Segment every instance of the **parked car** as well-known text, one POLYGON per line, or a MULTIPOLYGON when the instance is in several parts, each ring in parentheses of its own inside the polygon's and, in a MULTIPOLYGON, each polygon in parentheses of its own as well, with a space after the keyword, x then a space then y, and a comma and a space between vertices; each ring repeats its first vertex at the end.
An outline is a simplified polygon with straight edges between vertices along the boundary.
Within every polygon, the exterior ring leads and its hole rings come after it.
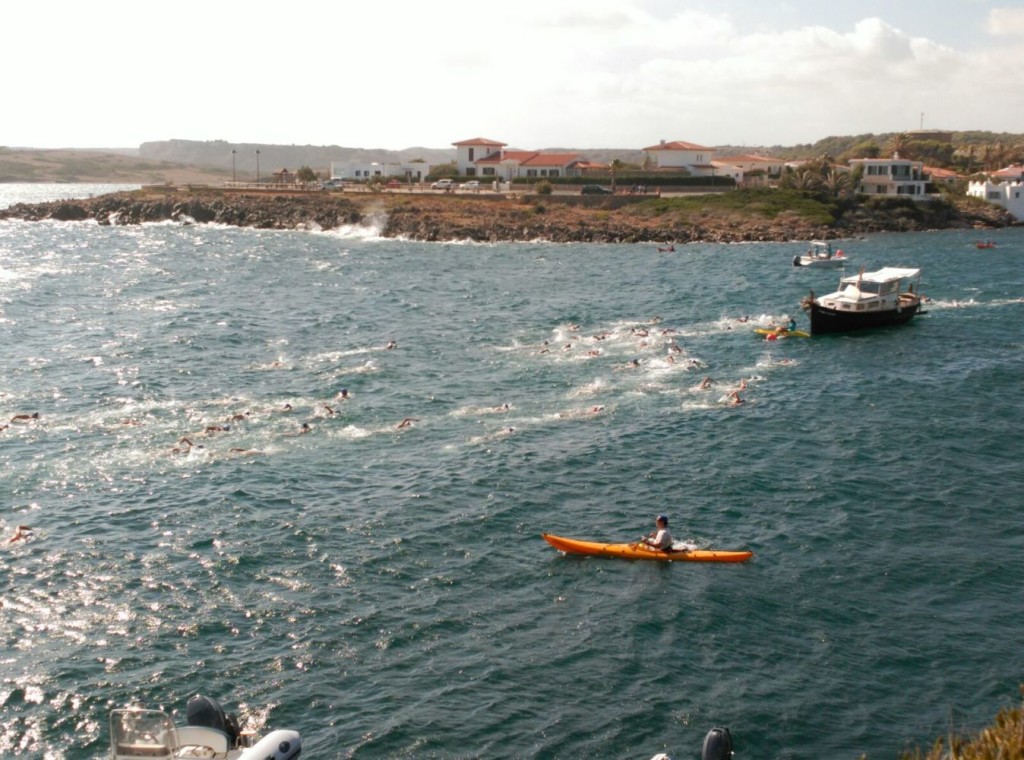
POLYGON ((586 195, 600 195, 613 194, 613 191, 609 188, 598 185, 584 185, 581 189, 581 194, 586 195))
POLYGON ((445 179, 440 179, 431 184, 431 188, 437 190, 451 190, 456 186, 454 180, 449 178, 443 178, 445 179))
POLYGON ((323 189, 343 189, 343 180, 339 178, 334 178, 326 181, 322 184, 323 189))
POLYGON ((461 189, 465 191, 479 191, 481 186, 479 181, 471 180, 461 185, 461 189))

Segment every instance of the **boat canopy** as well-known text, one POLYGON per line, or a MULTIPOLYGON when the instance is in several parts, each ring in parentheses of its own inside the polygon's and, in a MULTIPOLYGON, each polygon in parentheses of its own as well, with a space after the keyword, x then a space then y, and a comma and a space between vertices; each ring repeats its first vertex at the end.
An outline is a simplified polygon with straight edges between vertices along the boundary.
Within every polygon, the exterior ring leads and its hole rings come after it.
POLYGON ((856 284, 859 282, 882 283, 898 280, 912 278, 916 277, 920 275, 920 269, 886 267, 876 271, 854 275, 843 278, 842 283, 856 284))

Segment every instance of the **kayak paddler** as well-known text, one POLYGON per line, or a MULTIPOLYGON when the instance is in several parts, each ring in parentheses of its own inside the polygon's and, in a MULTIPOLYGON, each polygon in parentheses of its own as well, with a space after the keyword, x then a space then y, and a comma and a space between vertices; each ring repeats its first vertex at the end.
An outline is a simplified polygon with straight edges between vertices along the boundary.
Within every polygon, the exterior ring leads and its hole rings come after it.
POLYGON ((665 551, 671 550, 673 542, 672 536, 668 526, 668 517, 663 514, 657 516, 656 521, 657 531, 651 533, 642 539, 642 543, 653 548, 665 551))

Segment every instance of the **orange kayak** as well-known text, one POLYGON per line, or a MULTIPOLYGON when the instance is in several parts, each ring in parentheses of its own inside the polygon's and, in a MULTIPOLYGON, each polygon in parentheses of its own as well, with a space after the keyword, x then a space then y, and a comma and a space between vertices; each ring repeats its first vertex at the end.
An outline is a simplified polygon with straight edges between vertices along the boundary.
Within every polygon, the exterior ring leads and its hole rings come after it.
POLYGON ((691 550, 665 551, 651 548, 639 543, 605 543, 573 539, 542 533, 542 537, 555 548, 566 553, 640 560, 655 560, 732 563, 744 562, 754 556, 752 551, 691 550))

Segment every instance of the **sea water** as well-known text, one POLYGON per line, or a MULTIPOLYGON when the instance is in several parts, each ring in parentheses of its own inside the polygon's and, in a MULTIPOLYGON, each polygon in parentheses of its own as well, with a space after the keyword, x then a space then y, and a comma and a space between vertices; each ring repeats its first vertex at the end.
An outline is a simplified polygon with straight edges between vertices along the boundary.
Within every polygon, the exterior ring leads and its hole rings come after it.
POLYGON ((1024 230, 998 231, 996 249, 978 251, 972 231, 880 235, 838 243, 854 267, 921 266, 928 313, 900 328, 766 343, 752 329, 793 316, 806 328, 800 298, 833 289, 842 272, 793 268, 800 244, 688 245, 660 254, 653 245, 433 244, 379 238, 371 228, 319 233, 162 224, 128 227, 0 222, 0 511, 0 756, 97 759, 106 753, 109 710, 133 704, 181 713, 192 693, 212 695, 252 727, 299 729, 309 758, 648 758, 658 751, 694 758, 711 726, 728 726, 740 758, 889 758, 953 731, 976 730, 1018 697, 1022 674, 1022 371, 1024 367, 1024 230), (743 565, 664 564, 561 556, 539 533, 627 542, 652 529, 656 513, 668 513, 675 536, 702 547, 754 550, 754 559, 743 565), (33 528, 29 540, 5 543, 18 524, 33 528))

